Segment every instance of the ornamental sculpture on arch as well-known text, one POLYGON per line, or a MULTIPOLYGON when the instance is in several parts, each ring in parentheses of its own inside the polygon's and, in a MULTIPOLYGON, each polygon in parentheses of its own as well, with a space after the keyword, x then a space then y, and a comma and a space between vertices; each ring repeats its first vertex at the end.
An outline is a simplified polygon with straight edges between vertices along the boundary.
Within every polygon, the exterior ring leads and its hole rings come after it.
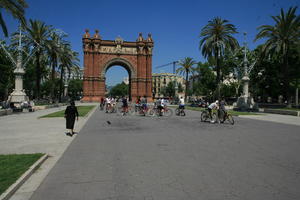
POLYGON ((83 97, 82 101, 95 102, 99 102, 102 97, 105 98, 106 87, 105 84, 105 75, 107 70, 111 67, 116 65, 124 67, 128 71, 129 77, 129 98, 134 101, 139 97, 146 96, 148 101, 152 101, 152 52, 154 44, 150 33, 145 40, 141 32, 135 42, 125 41, 120 37, 118 37, 114 40, 102 40, 98 30, 96 30, 94 35, 91 37, 89 30, 85 30, 82 40, 83 44, 84 60, 83 92, 83 97))

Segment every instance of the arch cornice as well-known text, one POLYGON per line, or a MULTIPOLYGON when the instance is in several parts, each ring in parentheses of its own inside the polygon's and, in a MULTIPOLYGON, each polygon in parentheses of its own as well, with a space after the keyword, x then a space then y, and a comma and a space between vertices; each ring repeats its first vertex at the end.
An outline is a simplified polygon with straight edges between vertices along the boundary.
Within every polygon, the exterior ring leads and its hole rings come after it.
POLYGON ((132 64, 127 59, 118 57, 119 58, 114 58, 109 60, 109 61, 105 63, 103 68, 101 72, 100 73, 100 78, 104 78, 105 80, 105 74, 108 69, 109 68, 114 65, 118 65, 122 66, 128 70, 129 74, 130 72, 131 78, 136 78, 136 72, 132 64))

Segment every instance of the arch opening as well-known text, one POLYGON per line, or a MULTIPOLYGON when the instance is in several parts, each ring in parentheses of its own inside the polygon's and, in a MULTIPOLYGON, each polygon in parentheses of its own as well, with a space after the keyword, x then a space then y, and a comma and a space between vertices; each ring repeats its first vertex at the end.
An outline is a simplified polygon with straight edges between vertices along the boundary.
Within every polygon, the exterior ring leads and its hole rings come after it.
POLYGON ((106 69, 105 76, 105 88, 106 88, 105 92, 105 96, 110 96, 117 97, 127 96, 131 98, 130 86, 131 72, 129 69, 121 65, 111 65, 106 69))
MULTIPOLYGON (((124 70, 127 71, 128 82, 127 80, 128 90, 127 95, 130 101, 131 99, 132 101, 132 80, 136 75, 136 73, 133 67, 130 62, 125 59, 121 58, 114 58, 107 62, 103 68, 103 69, 100 76, 105 80, 105 87, 107 90, 107 81, 106 83, 107 72, 108 72, 113 68, 126 69, 124 70)), ((110 95, 106 92, 105 93, 106 95, 110 95)), ((119 95, 120 98, 123 95, 119 95)), ((125 78, 124 76, 123 78, 125 78)))

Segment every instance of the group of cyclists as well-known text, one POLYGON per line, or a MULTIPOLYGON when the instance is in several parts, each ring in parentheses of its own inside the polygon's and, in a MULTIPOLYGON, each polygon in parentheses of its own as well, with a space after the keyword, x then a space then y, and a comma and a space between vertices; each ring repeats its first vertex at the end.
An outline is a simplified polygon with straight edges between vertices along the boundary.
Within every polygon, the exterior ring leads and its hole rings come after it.
MULTIPOLYGON (((117 102, 121 102, 122 104, 121 111, 123 115, 126 115, 129 111, 129 99, 126 95, 121 98, 112 98, 114 97, 101 98, 100 107, 101 110, 104 110, 104 107, 106 113, 110 112, 110 113, 118 111, 117 110, 117 102)), ((225 106, 225 102, 224 100, 218 101, 220 100, 216 100, 216 101, 212 103, 207 105, 207 110, 209 114, 210 121, 213 123, 215 122, 212 115, 213 111, 217 111, 217 113, 218 121, 222 123, 225 119, 227 111, 226 112, 225 106)), ((134 112, 144 115, 149 111, 149 108, 146 95, 143 97, 138 97, 135 102, 134 108, 134 112)), ((168 102, 166 99, 162 98, 158 98, 154 103, 154 108, 157 112, 159 116, 162 116, 165 111, 168 110, 167 106, 168 102)), ((182 116, 186 116, 185 115, 184 109, 185 111, 185 101, 183 97, 180 97, 179 100, 178 107, 176 110, 176 114, 179 113, 184 113, 182 116)))

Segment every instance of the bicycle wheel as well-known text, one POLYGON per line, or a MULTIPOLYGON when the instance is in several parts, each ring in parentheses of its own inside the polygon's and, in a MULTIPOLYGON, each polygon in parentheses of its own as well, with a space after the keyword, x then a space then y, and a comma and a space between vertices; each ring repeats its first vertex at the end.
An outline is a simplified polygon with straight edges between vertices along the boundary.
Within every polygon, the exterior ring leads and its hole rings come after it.
POLYGON ((212 113, 212 119, 213 123, 216 123, 218 119, 217 116, 217 114, 216 113, 212 113))
POLYGON ((128 114, 130 115, 134 115, 135 113, 135 109, 134 108, 130 106, 129 108, 128 106, 128 114))
POLYGON ((234 125, 234 120, 231 114, 228 114, 227 117, 228 120, 231 125, 234 125))
POLYGON ((201 122, 206 122, 206 121, 208 118, 208 113, 206 111, 202 111, 201 116, 201 122))
POLYGON ((175 109, 175 113, 178 117, 180 115, 180 111, 179 108, 177 108, 175 109))
POLYGON ((154 116, 155 115, 155 111, 154 108, 150 108, 148 111, 148 115, 150 116, 154 116))
POLYGON ((165 110, 163 114, 168 117, 172 116, 173 112, 172 110, 168 108, 169 109, 165 110))
POLYGON ((181 116, 186 116, 186 114, 184 110, 181 111, 181 116))

